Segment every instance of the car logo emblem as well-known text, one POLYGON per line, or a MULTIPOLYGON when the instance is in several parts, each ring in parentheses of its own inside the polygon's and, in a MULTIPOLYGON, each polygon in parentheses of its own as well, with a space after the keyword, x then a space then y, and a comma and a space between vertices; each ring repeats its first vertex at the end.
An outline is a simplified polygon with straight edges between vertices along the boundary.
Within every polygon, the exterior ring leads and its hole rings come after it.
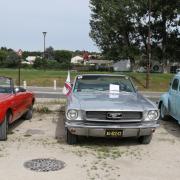
POLYGON ((107 113, 107 118, 110 119, 121 119, 122 117, 122 113, 107 113))

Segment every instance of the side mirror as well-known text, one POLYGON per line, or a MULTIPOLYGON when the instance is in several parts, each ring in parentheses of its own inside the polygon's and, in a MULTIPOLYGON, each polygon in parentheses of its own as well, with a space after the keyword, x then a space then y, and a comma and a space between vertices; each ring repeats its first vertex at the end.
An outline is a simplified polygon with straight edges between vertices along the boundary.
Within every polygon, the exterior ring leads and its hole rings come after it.
POLYGON ((21 87, 16 87, 14 91, 15 91, 15 93, 23 92, 27 92, 25 91, 27 90, 21 87))
POLYGON ((14 90, 15 93, 19 93, 20 91, 19 87, 16 87, 14 90))

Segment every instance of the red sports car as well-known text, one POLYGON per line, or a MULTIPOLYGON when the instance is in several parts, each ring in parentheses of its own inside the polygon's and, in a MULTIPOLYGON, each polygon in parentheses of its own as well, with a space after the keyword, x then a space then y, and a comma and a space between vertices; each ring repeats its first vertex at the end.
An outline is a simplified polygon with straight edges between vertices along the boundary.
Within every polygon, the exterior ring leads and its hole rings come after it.
POLYGON ((11 78, 5 77, 0 76, 0 140, 6 140, 7 138, 8 125, 10 124, 21 117, 22 117, 25 119, 31 119, 32 117, 32 110, 35 99, 34 94, 25 90, 24 88, 20 87, 14 87, 13 81, 11 78))

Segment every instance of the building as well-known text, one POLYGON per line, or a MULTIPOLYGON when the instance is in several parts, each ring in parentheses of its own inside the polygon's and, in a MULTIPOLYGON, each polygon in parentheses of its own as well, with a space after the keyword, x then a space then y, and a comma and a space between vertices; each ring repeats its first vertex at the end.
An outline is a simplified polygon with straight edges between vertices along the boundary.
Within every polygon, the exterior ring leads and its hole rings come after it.
POLYGON ((131 63, 129 59, 125 60, 122 60, 117 62, 113 64, 113 70, 118 72, 119 71, 131 71, 131 63))
POLYGON ((71 58, 71 63, 74 64, 82 64, 84 62, 83 57, 79 56, 74 56, 76 57, 71 58))

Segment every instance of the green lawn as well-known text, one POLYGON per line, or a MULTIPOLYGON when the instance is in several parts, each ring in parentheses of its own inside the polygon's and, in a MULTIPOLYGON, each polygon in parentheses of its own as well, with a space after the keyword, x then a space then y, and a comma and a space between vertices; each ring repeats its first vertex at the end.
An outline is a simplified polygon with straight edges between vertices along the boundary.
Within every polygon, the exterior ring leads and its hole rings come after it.
MULTIPOLYGON (((67 71, 63 71, 47 70, 46 71, 42 70, 26 69, 22 69, 21 72, 21 85, 23 80, 26 80, 28 86, 53 86, 53 80, 57 80, 57 86, 61 86, 62 87, 67 76, 67 71)), ((157 73, 150 74, 150 87, 149 89, 145 89, 145 84, 146 74, 144 73, 136 73, 130 72, 132 73, 125 73, 130 76, 131 76, 139 90, 145 90, 150 91, 148 90, 155 91, 167 91, 169 84, 170 81, 173 76, 173 74, 159 74, 161 73, 155 74, 157 73)), ((12 77, 17 85, 18 83, 18 69, 0 69, 0 74, 1 76, 5 76, 12 77)), ((76 72, 71 72, 71 78, 72 80, 75 76, 76 75, 80 73, 76 72)), ((94 73, 107 73, 105 72, 91 72, 94 73)), ((90 72, 79 72, 82 73, 92 73, 90 72)), ((118 74, 123 74, 121 73, 115 73, 118 74)))

